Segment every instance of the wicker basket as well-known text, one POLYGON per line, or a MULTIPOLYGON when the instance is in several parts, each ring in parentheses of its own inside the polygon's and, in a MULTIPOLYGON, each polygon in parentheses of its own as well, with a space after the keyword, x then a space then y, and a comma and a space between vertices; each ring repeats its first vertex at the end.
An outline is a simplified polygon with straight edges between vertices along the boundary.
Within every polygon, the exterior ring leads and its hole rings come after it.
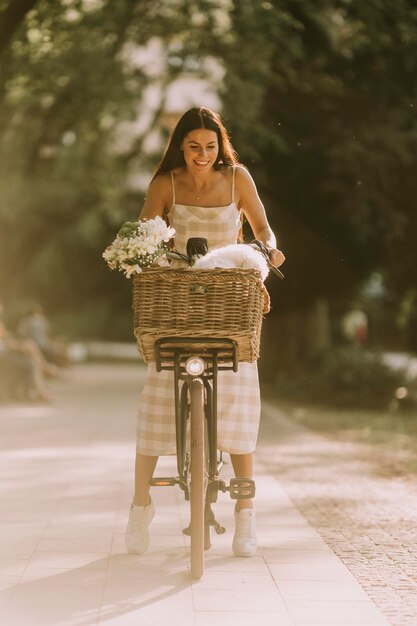
POLYGON ((250 269, 218 269, 212 270, 192 269, 150 268, 133 277, 134 332, 139 350, 145 362, 155 362, 154 341, 162 337, 194 337, 231 338, 238 343, 238 361, 254 362, 259 356, 260 338, 263 314, 269 311, 269 296, 264 286, 258 271, 250 269))

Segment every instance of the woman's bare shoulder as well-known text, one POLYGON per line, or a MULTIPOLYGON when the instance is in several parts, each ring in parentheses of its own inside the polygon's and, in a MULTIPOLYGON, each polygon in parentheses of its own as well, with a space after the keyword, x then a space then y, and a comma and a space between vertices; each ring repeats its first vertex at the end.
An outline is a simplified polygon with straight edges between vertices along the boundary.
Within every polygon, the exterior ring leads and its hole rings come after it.
POLYGON ((169 210, 172 202, 172 189, 170 172, 157 175, 157 176, 152 179, 148 187, 143 207, 140 216, 142 218, 147 218, 154 217, 157 215, 162 215, 169 210))
POLYGON ((172 187, 171 172, 166 172, 156 176, 151 182, 149 186, 147 196, 151 196, 153 199, 157 199, 163 202, 167 206, 171 202, 172 198, 172 187))
POLYGON ((236 185, 246 189, 250 188, 254 186, 254 181, 247 167, 242 164, 238 164, 235 166, 236 170, 235 178, 236 176, 236 185))
POLYGON ((240 172, 248 172, 247 167, 240 163, 235 163, 237 164, 226 165, 222 165, 218 171, 226 178, 230 180, 233 176, 234 171, 235 173, 236 178, 241 175, 240 172))
POLYGON ((171 187, 171 176, 170 172, 165 172, 154 177, 149 185, 149 189, 156 192, 160 191, 164 191, 171 187))

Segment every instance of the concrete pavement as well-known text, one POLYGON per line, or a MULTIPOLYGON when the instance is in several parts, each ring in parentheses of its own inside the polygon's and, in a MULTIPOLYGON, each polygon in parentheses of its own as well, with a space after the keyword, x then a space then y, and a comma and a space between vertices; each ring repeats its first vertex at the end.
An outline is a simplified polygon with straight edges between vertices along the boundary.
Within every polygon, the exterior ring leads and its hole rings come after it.
MULTIPOLYGON (((125 554, 124 531, 132 490, 134 455, 134 425, 137 401, 145 370, 139 363, 116 365, 87 364, 74 366, 52 388, 53 402, 49 405, 5 405, 0 407, 1 441, 0 621, 8 626, 88 626, 93 625, 187 626, 238 625, 287 626, 327 625, 364 626, 386 626, 390 624, 341 558, 308 521, 292 494, 289 481, 282 482, 273 465, 281 456, 280 441, 271 439, 281 417, 269 406, 265 407, 266 420, 257 458, 257 512, 260 547, 257 555, 249 559, 235 558, 230 554, 233 531, 233 503, 222 493, 215 507, 217 519, 228 529, 225 535, 213 537, 213 547, 207 555, 205 575, 201 581, 191 582, 188 567, 188 540, 181 531, 188 523, 188 509, 178 488, 154 488, 153 495, 157 512, 152 525, 151 549, 142 557, 125 554)), ((174 472, 173 457, 161 458, 156 472, 163 474, 174 472)), ((282 451, 288 444, 291 428, 282 416, 282 451)), ((225 467, 225 476, 230 475, 230 464, 225 467)), ((298 429, 297 436, 300 444, 303 433, 298 429)))

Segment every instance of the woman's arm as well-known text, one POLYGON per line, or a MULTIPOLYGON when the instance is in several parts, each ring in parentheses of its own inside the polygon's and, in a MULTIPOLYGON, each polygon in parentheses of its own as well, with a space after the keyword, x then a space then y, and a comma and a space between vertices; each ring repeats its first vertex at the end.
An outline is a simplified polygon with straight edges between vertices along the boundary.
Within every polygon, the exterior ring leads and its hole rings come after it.
POLYGON ((237 166, 236 171, 236 194, 238 198, 238 208, 242 210, 246 217, 250 225, 256 239, 260 240, 270 248, 271 256, 271 263, 277 267, 283 264, 285 260, 284 254, 276 248, 277 245, 275 236, 268 222, 265 209, 260 199, 254 182, 249 172, 245 168, 237 166))
POLYGON ((153 179, 150 184, 146 195, 144 204, 139 216, 138 220, 151 219, 157 216, 163 217, 169 209, 172 203, 172 189, 171 180, 169 174, 162 174, 153 179))

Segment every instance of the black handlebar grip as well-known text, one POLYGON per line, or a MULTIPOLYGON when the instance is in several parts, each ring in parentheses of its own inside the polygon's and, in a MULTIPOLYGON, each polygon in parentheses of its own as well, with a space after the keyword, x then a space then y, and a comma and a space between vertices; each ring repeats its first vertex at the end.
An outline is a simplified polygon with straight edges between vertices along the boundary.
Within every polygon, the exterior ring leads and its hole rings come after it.
POLYGON ((258 249, 264 256, 267 260, 269 269, 277 276, 282 280, 284 278, 284 274, 275 266, 270 262, 271 253, 269 248, 265 244, 259 240, 256 239, 252 241, 250 245, 258 247, 258 249))
POLYGON ((188 239, 187 244, 187 256, 191 259, 194 257, 201 257, 206 255, 208 251, 208 240, 205 238, 200 238, 194 237, 188 239))

